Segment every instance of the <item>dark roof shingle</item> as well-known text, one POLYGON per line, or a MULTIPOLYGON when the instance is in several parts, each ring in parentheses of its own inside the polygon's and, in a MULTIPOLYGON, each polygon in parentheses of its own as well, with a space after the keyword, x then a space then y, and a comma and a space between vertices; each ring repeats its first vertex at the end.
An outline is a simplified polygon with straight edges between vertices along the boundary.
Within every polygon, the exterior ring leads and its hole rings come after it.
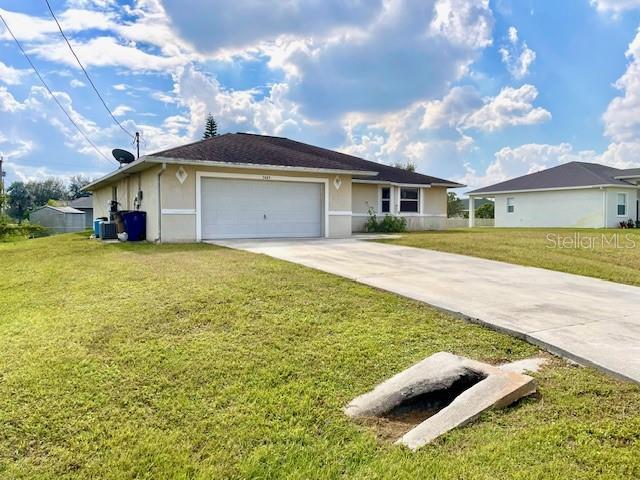
POLYGON ((547 189, 575 187, 584 187, 598 185, 611 185, 632 186, 630 182, 613 178, 624 174, 625 170, 618 169, 595 163, 581 162, 570 162, 558 166, 505 181, 469 192, 471 194, 502 192, 524 190, 547 189))
POLYGON ((150 156, 173 158, 195 161, 209 161, 229 163, 328 169, 362 172, 362 176, 355 175, 353 179, 372 180, 380 180, 397 183, 422 184, 441 184, 453 186, 463 186, 458 183, 409 171, 375 162, 368 161, 357 157, 284 138, 243 133, 223 135, 155 153, 150 156), (367 176, 364 172, 378 172, 377 176, 367 176))

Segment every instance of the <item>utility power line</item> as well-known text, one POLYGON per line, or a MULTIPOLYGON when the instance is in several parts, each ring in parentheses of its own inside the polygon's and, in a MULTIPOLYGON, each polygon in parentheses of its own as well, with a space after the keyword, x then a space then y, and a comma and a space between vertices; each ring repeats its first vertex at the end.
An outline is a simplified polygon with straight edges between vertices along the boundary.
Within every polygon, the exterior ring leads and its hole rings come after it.
POLYGON ((89 82, 105 108, 113 120, 120 128, 124 132, 133 139, 137 138, 123 127, 124 126, 119 122, 106 103, 79 58, 69 41, 51 7, 49 0, 44 0, 60 32, 72 54, 75 58, 78 64, 84 73, 89 82))
POLYGON ((108 161, 113 161, 117 163, 115 159, 111 159, 101 152, 98 148, 78 125, 53 93, 38 70, 35 66, 10 28, 3 16, 0 13, 0 18, 18 47, 26 59, 49 94, 68 119, 85 139, 93 148, 96 152, 108 161))

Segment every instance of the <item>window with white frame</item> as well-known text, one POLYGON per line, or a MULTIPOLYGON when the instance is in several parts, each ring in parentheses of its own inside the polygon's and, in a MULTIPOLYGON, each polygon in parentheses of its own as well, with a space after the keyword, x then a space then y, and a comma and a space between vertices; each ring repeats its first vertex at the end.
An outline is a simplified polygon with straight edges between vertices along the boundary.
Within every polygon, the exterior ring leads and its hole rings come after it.
POLYGON ((617 215, 620 216, 626 216, 627 214, 627 194, 625 193, 618 193, 617 196, 617 215))
POLYGON ((419 212, 419 188, 400 188, 400 212, 419 212))
POLYGON ((390 188, 388 187, 385 187, 381 188, 381 212, 384 213, 389 213, 390 211, 390 205, 391 195, 390 188))
POLYGON ((506 206, 507 204, 507 213, 514 213, 515 209, 514 202, 514 197, 509 197, 508 196, 506 206))

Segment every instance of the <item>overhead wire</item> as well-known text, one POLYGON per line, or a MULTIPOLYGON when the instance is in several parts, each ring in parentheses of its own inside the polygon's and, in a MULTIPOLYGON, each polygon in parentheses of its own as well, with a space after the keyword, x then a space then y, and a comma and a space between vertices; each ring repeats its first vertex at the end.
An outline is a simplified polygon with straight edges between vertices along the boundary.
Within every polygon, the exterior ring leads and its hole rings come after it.
POLYGON ((124 132, 133 139, 136 137, 126 129, 120 122, 113 113, 100 93, 72 46, 68 38, 62 28, 48 0, 44 0, 60 32, 73 56, 85 75, 91 86, 107 111, 113 120, 120 128, 124 132))
POLYGON ((108 161, 112 161, 118 163, 115 159, 111 159, 105 155, 79 126, 60 102, 54 94, 20 43, 4 18, 0 13, 0 19, 5 26, 7 30, 22 53, 53 100, 63 112, 70 122, 93 148, 96 152, 108 161))

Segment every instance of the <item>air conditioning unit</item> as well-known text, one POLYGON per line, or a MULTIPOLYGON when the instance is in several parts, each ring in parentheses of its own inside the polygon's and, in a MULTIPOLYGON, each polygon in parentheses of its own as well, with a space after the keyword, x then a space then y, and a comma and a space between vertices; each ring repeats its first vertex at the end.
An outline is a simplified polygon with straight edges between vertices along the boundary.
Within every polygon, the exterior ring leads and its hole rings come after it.
POLYGON ((100 225, 100 238, 103 240, 118 240, 117 233, 116 223, 106 222, 102 222, 100 225))

